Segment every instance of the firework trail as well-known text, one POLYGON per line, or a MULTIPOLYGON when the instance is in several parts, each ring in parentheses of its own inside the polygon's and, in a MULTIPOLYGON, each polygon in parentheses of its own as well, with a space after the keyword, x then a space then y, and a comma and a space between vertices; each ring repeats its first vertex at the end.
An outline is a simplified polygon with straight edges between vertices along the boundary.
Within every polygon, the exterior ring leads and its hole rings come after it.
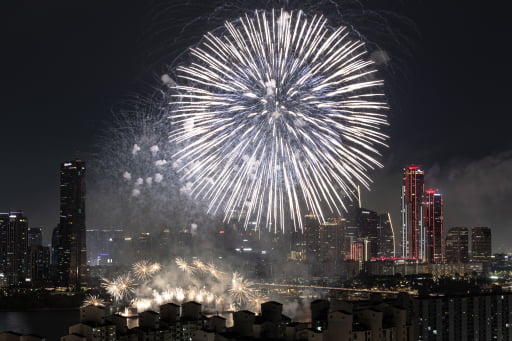
POLYGON ((303 201, 307 210, 324 219, 325 210, 341 215, 344 196, 350 196, 357 183, 369 187, 368 170, 382 166, 377 159, 380 155, 378 148, 384 146, 387 137, 380 129, 387 124, 384 112, 387 107, 382 91, 383 82, 376 78, 376 71, 367 57, 364 42, 351 38, 352 32, 347 27, 331 28, 321 14, 310 18, 300 11, 273 10, 256 12, 226 23, 222 30, 206 34, 198 45, 190 50, 191 63, 177 68, 171 107, 172 130, 170 139, 177 147, 173 164, 187 186, 187 190, 193 198, 203 198, 209 201, 209 213, 223 212, 225 220, 238 217, 246 227, 253 220, 275 230, 285 227, 285 216, 289 216, 295 228, 302 228, 303 201))

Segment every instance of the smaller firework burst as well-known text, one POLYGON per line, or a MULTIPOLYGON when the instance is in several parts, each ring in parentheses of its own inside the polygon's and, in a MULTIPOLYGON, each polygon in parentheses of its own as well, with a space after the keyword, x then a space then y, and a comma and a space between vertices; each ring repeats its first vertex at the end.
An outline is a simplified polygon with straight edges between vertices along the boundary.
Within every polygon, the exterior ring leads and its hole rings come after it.
POLYGON ((129 275, 130 274, 126 274, 118 277, 111 281, 103 277, 103 283, 100 285, 105 288, 109 295, 113 297, 117 300, 121 300, 125 297, 133 293, 134 291, 134 285, 133 281, 129 275))
POLYGON ((89 306, 89 305, 100 306, 105 306, 106 304, 104 300, 97 295, 87 295, 82 304, 82 307, 89 306))
POLYGON ((132 269, 133 272, 138 279, 143 280, 149 279, 150 277, 156 273, 161 270, 161 265, 158 263, 151 263, 147 260, 143 260, 133 264, 132 269))
POLYGON ((166 289, 161 295, 164 301, 167 302, 172 302, 173 299, 175 294, 175 291, 171 289, 166 289))
POLYGON ((148 299, 138 298, 131 300, 131 307, 136 307, 138 312, 145 311, 151 308, 152 304, 152 300, 148 299))
POLYGON ((234 272, 232 278, 231 285, 228 291, 233 299, 235 303, 236 303, 240 306, 244 305, 244 304, 252 299, 254 293, 254 289, 252 287, 252 283, 239 274, 240 273, 234 272))
POLYGON ((192 263, 193 267, 202 272, 204 272, 203 273, 208 271, 208 266, 200 260, 199 259, 195 259, 192 263))
POLYGON ((186 294, 184 290, 182 288, 178 287, 174 289, 175 294, 174 295, 174 296, 178 302, 183 302, 186 296, 186 294))
POLYGON ((220 271, 213 263, 209 263, 207 266, 207 270, 214 278, 218 280, 222 280, 223 278, 223 272, 220 271))
POLYGON ((150 270, 151 274, 154 274, 160 271, 162 267, 160 263, 153 263, 152 265, 151 263, 150 270))
POLYGON ((261 308, 261 304, 266 302, 270 299, 267 296, 259 292, 254 292, 252 296, 250 301, 252 310, 259 311, 261 308))
POLYGON ((175 260, 176 263, 179 268, 183 271, 189 274, 193 274, 194 273, 196 269, 192 266, 187 263, 183 258, 179 257, 178 256, 175 260))

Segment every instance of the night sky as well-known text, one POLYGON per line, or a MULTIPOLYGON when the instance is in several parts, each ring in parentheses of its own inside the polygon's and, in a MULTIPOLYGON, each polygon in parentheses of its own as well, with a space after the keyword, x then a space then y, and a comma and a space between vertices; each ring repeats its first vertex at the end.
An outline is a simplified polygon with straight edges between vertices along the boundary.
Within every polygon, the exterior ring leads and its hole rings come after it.
MULTIPOLYGON (((17 1, 15 7, 3 7, 0 12, 1 30, 1 141, 0 211, 23 210, 29 218, 30 226, 44 226, 46 241, 58 220, 59 163, 77 156, 86 161, 95 150, 101 130, 110 124, 113 112, 129 96, 140 91, 161 72, 166 61, 164 50, 170 56, 176 55, 210 27, 206 25, 190 25, 183 31, 180 26, 185 21, 193 22, 196 16, 208 14, 209 8, 177 6, 175 12, 171 1, 166 8, 161 2, 135 5, 120 1, 67 2, 17 1), (159 44, 159 28, 166 26, 169 39, 159 44), (159 8, 164 8, 166 19, 159 15, 159 8)), ((391 211, 396 232, 399 227, 401 171, 406 163, 419 163, 426 170, 426 186, 440 189, 444 196, 445 229, 454 226, 489 226, 493 229, 494 251, 509 251, 512 240, 508 215, 512 194, 512 140, 510 133, 511 52, 507 8, 484 6, 475 1, 467 1, 459 5, 440 1, 363 1, 364 10, 376 12, 389 19, 389 31, 406 38, 393 44, 379 43, 390 57, 389 65, 383 71, 391 106, 389 113, 390 148, 383 153, 384 168, 372 172, 373 184, 370 192, 363 192, 363 206, 380 212, 391 211)), ((88 212, 88 228, 103 227, 104 222, 96 220, 93 212, 88 212)), ((360 30, 372 41, 372 24, 360 30)))

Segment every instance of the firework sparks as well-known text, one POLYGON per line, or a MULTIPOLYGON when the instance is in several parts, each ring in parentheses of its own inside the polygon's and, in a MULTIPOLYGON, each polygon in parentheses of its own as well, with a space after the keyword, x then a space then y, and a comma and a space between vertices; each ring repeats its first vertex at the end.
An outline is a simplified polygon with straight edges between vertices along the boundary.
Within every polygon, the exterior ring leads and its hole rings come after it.
POLYGON ((108 294, 112 296, 115 300, 120 300, 134 292, 134 285, 133 281, 129 275, 122 275, 111 281, 103 277, 103 283, 100 285, 105 288, 108 294))
POLYGON ((153 263, 152 265, 151 263, 150 269, 150 273, 153 274, 154 274, 160 271, 162 267, 161 264, 157 263, 153 263))
POLYGON ((98 296, 96 295, 88 295, 84 300, 82 306, 84 307, 89 305, 100 306, 105 306, 106 304, 104 300, 98 296))
POLYGON ((202 272, 206 272, 208 270, 208 266, 200 260, 199 259, 195 259, 192 263, 193 266, 197 269, 202 272))
MULTIPOLYGON (((252 287, 253 283, 246 279, 239 273, 235 272, 231 277, 226 276, 212 263, 206 263, 198 259, 193 260, 194 267, 181 258, 175 258, 176 266, 191 275, 179 278, 182 284, 188 285, 185 289, 181 287, 172 287, 172 280, 166 281, 163 288, 161 279, 151 279, 151 271, 161 271, 161 265, 157 263, 151 263, 147 261, 140 261, 132 265, 134 275, 133 279, 129 274, 116 277, 112 280, 104 278, 101 286, 105 288, 108 294, 119 302, 126 299, 131 299, 130 306, 138 311, 146 310, 163 304, 172 302, 180 304, 186 301, 193 301, 203 304, 211 309, 222 310, 227 309, 235 310, 260 304, 267 299, 252 287), (143 281, 140 285, 141 290, 135 291, 135 280, 143 281), (142 275, 137 275, 138 271, 142 275), (199 281, 197 276, 201 277, 199 281)), ((96 297, 91 296, 83 304, 105 304, 96 297)), ((165 270, 163 276, 165 277, 165 270)))
POLYGON ((203 198, 209 201, 209 211, 213 213, 223 210, 226 221, 236 216, 247 227, 252 219, 272 229, 284 228, 284 217, 288 213, 295 227, 302 228, 301 202, 323 221, 325 206, 332 212, 341 214, 344 196, 350 196, 354 187, 360 183, 368 188, 370 181, 367 170, 382 166, 377 159, 379 152, 377 147, 384 146, 387 138, 380 128, 387 124, 384 112, 387 107, 381 89, 383 82, 375 78, 375 70, 366 56, 365 43, 350 38, 351 33, 347 27, 331 28, 323 16, 306 17, 302 11, 290 12, 272 10, 260 11, 225 24, 222 36, 212 33, 206 34, 200 44, 191 50, 191 64, 177 68, 177 84, 173 87, 178 94, 173 96, 171 119, 175 128, 171 133, 171 140, 181 148, 175 153, 177 169, 187 186, 187 191, 195 198, 203 198))
POLYGON ((136 307, 138 312, 143 311, 150 309, 152 305, 152 301, 149 299, 140 298, 136 298, 132 300, 131 305, 132 307, 136 307))
POLYGON ((161 265, 158 263, 151 263, 148 261, 143 260, 134 264, 133 263, 132 270, 133 272, 138 279, 145 280, 149 278, 156 273, 161 270, 161 265))
POLYGON ((223 272, 220 271, 213 263, 209 263, 207 266, 207 270, 214 278, 218 280, 222 280, 223 278, 223 272))
POLYGON ((252 287, 252 283, 239 274, 240 273, 234 272, 232 278, 231 285, 228 291, 233 298, 236 303, 240 306, 251 300, 254 294, 254 291, 252 287))
POLYGON ((181 288, 177 287, 179 288, 175 288, 175 297, 178 302, 183 302, 185 298, 185 291, 181 288))
POLYGON ((185 272, 189 274, 193 274, 194 273, 196 269, 192 266, 187 263, 183 258, 179 257, 178 256, 175 260, 176 263, 179 268, 185 272))

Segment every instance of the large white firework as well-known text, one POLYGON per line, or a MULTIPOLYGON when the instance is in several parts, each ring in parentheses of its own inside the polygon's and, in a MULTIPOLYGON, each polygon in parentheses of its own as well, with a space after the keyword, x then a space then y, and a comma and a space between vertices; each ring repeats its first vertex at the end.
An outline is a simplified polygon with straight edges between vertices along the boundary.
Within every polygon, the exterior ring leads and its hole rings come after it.
POLYGON ((284 227, 287 213, 295 227, 302 228, 301 211, 305 208, 322 218, 327 211, 341 214, 344 200, 358 183, 369 187, 368 169, 382 166, 377 159, 379 155, 378 147, 385 146, 386 136, 380 129, 387 123, 384 111, 388 108, 381 90, 383 82, 377 78, 362 41, 352 38, 353 34, 348 27, 331 28, 322 15, 308 17, 301 11, 272 10, 256 12, 226 23, 224 27, 205 35, 200 43, 190 50, 190 63, 176 69, 171 119, 174 126, 170 139, 179 147, 174 164, 193 197, 207 199, 211 213, 222 211, 226 220, 238 217, 246 226, 253 221, 275 230, 284 227))

